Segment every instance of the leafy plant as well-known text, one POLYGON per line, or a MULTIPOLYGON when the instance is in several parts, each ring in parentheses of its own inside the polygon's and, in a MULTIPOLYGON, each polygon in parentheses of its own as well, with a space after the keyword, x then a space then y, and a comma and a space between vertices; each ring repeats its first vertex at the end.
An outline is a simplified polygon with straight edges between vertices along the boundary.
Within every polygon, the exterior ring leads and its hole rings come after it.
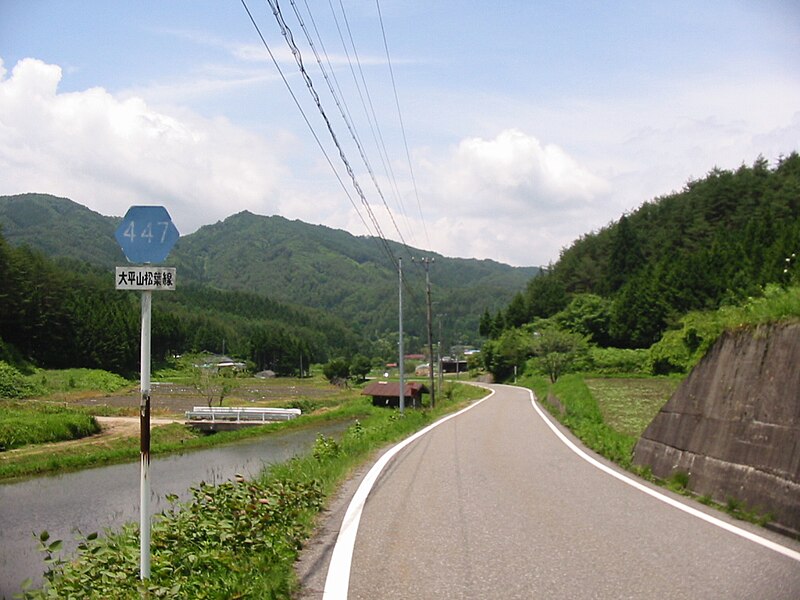
POLYGON ((335 440, 322 434, 317 435, 312 453, 315 459, 319 461, 324 461, 335 457, 339 454, 340 450, 339 446, 335 440))
POLYGON ((37 394, 41 389, 41 387, 30 381, 18 370, 4 361, 0 361, 0 398, 14 399, 30 397, 37 394))

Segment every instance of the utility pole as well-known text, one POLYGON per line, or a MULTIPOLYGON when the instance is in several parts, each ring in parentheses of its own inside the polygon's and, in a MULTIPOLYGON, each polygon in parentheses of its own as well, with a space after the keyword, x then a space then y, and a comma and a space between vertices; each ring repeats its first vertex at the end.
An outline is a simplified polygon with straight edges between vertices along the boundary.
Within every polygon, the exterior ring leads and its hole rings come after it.
POLYGON ((402 258, 398 258, 399 286, 399 344, 398 342, 399 356, 398 364, 399 370, 399 409, 401 414, 404 413, 405 403, 404 367, 403 329, 403 313, 402 290, 403 283, 402 272, 402 258))
POLYGON ((442 321, 443 317, 447 316, 444 312, 437 315, 439 322, 439 330, 438 353, 438 366, 439 370, 438 385, 438 391, 440 395, 442 393, 443 381, 443 374, 442 351, 443 342, 442 331, 442 321))
POLYGON ((426 275, 427 325, 427 334, 429 357, 429 376, 430 382, 431 408, 435 407, 434 363, 432 335, 432 316, 431 293, 429 270, 430 264, 434 263, 434 258, 422 258, 421 261, 424 267, 426 275))

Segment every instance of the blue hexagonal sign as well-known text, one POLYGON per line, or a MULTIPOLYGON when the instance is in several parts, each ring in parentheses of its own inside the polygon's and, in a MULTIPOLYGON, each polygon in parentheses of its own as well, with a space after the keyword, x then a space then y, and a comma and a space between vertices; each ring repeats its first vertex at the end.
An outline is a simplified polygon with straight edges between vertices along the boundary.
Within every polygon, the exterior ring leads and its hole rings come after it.
POLYGON ((128 210, 115 233, 115 237, 129 262, 142 264, 163 262, 166 258, 180 235, 165 207, 161 206, 132 206, 128 210))

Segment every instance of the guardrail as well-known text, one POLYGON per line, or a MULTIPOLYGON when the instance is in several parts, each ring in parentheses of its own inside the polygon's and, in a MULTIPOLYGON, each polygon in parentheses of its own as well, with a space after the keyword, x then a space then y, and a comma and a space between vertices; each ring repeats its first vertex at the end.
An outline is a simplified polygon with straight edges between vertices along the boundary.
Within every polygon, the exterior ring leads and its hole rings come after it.
POLYGON ((302 410, 295 408, 284 409, 280 408, 252 407, 196 407, 185 413, 187 421, 195 422, 200 421, 234 423, 244 423, 282 421, 290 420, 300 416, 302 410))

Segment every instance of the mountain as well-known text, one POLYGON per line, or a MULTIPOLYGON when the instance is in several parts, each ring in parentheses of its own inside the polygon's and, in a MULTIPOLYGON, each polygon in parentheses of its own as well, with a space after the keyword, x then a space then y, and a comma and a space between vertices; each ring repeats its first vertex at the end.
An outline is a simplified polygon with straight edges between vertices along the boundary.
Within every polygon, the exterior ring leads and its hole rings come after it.
POLYGON ((798 281, 800 270, 797 255, 800 250, 800 156, 795 151, 772 168, 761 157, 751 166, 742 165, 734 171, 715 168, 700 180, 690 181, 683 190, 648 202, 598 232, 586 234, 563 251, 557 263, 545 275, 531 280, 525 292, 516 296, 494 327, 494 334, 505 327, 518 327, 539 318, 558 316, 557 321, 574 326, 580 322, 579 333, 590 334, 596 343, 624 347, 648 347, 660 338, 663 332, 691 310, 713 310, 758 296, 768 284, 787 285, 798 281))
POLYGON ((0 196, 0 225, 4 239, 13 246, 28 245, 54 257, 69 257, 100 266, 107 267, 125 263, 125 259, 113 235, 120 219, 101 215, 76 202, 46 194, 28 193, 11 196, 0 196))
MULTIPOLYGON (((344 319, 373 341, 393 332, 397 326, 398 274, 381 240, 276 216, 266 217, 243 212, 180 238, 166 263, 178 267, 180 281, 195 282, 218 288, 258 293, 280 301, 326 310, 344 319)), ((485 310, 499 311, 539 270, 513 267, 489 260, 449 258, 390 242, 384 242, 394 255, 403 258, 405 331, 413 338, 425 339, 425 274, 419 261, 411 258, 433 258, 430 271, 436 339, 440 328, 446 345, 478 342, 478 321, 485 310)), ((0 222, 5 238, 13 245, 27 244, 50 255, 76 258, 108 269, 125 262, 113 236, 119 219, 103 216, 69 200, 41 194, 0 197, 0 222)))

